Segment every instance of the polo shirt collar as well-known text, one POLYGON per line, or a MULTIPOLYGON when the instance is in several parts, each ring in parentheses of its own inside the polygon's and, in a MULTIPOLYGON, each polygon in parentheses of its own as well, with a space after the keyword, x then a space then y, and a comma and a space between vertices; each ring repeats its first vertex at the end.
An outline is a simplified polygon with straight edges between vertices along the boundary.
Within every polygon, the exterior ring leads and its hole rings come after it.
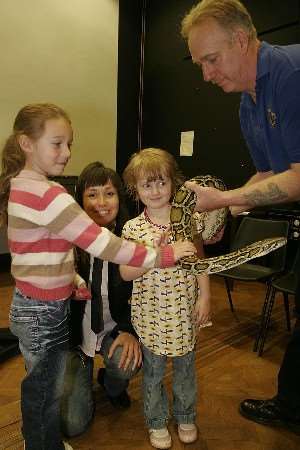
POLYGON ((265 75, 269 73, 270 67, 270 63, 269 54, 271 46, 271 45, 263 41, 262 41, 258 52, 257 71, 256 80, 258 80, 265 76, 265 75))

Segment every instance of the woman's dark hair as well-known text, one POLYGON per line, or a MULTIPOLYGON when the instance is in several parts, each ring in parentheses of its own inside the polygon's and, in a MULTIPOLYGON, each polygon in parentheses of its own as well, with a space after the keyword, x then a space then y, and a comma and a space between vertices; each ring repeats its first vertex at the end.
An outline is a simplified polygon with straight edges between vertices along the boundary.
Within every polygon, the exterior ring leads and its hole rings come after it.
POLYGON ((79 205, 83 208, 83 195, 85 190, 90 187, 105 185, 109 180, 117 191, 119 199, 119 211, 116 218, 116 223, 114 233, 120 237, 124 223, 129 219, 129 215, 126 204, 125 192, 123 186, 121 179, 117 173, 113 169, 107 168, 100 162, 96 161, 85 167, 78 178, 76 186, 75 198, 79 205))

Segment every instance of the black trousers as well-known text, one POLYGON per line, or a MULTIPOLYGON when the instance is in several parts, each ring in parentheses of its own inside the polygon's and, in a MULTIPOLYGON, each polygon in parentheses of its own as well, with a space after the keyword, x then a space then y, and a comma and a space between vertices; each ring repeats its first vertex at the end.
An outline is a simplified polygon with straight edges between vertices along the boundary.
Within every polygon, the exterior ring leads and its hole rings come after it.
MULTIPOLYGON (((300 282, 297 288, 295 299, 295 311, 297 316, 297 320, 292 335, 285 352, 278 376, 278 393, 277 395, 284 413, 291 419, 300 420, 300 282)), ((300 272, 300 267, 298 269, 300 272)))

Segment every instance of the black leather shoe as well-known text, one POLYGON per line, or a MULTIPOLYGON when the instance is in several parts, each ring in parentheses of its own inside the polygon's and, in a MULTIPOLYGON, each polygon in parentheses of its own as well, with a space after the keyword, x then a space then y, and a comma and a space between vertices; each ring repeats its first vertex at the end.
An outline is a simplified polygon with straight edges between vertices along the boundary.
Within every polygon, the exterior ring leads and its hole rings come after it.
POLYGON ((276 397, 275 398, 264 400, 246 399, 240 403, 239 411, 241 415, 250 420, 252 420, 260 424, 268 425, 273 426, 281 426, 286 427, 298 434, 300 433, 300 421, 294 421, 284 415, 281 409, 278 401, 276 397))
POLYGON ((247 399, 241 402, 239 410, 241 414, 245 417, 258 423, 269 425, 282 425, 282 420, 280 408, 277 401, 275 396, 275 398, 266 400, 247 399))
POLYGON ((103 387, 110 402, 116 409, 128 409, 131 405, 131 401, 129 396, 126 390, 122 391, 119 395, 114 397, 109 395, 106 391, 104 384, 104 382, 105 368, 100 368, 98 372, 97 380, 99 384, 103 387))

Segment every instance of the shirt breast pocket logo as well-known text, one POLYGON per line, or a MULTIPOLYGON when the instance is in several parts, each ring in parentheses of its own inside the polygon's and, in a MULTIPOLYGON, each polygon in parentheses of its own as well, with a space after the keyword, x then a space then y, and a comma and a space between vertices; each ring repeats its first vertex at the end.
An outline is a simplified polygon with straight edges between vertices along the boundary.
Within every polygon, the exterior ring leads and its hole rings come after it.
POLYGON ((268 120, 272 128, 275 128, 277 123, 277 117, 275 113, 270 109, 272 108, 268 108, 267 110, 267 114, 268 120))

